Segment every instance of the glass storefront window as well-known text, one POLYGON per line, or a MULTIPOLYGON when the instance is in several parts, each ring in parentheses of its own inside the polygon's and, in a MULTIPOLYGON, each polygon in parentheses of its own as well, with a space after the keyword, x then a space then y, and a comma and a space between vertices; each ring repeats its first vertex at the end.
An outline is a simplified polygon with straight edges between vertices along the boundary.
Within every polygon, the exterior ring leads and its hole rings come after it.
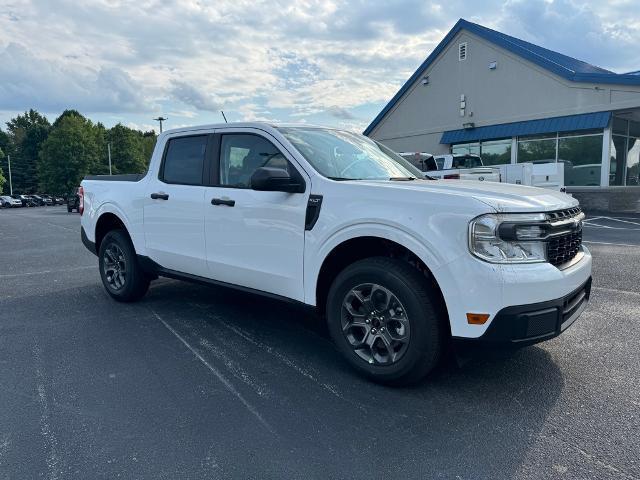
POLYGON ((632 137, 640 137, 640 122, 632 121, 630 121, 629 128, 629 136, 632 137))
POLYGON ((479 142, 472 142, 474 143, 469 143, 453 145, 451 149, 452 154, 456 155, 461 154, 469 154, 480 155, 480 146, 479 142))
POLYGON ((640 185, 639 173, 640 163, 640 138, 629 137, 627 147, 626 170, 626 185, 631 186, 635 186, 640 185))
POLYGON ((545 139, 524 139, 518 141, 518 146, 517 159, 518 163, 530 162, 537 163, 550 163, 556 161, 556 138, 547 138, 545 139))
POLYGON ((600 186, 601 182, 602 154, 603 135, 589 135, 586 136, 560 137, 558 141, 558 162, 564 162, 565 185, 570 186, 600 186))
POLYGON ((511 139, 504 139, 506 140, 487 141, 481 143, 481 157, 485 166, 494 165, 509 164, 511 161, 511 147, 512 143, 511 139))
POLYGON ((619 135, 613 135, 612 139, 610 157, 609 185, 615 186, 618 185, 624 185, 624 173, 627 149, 626 148, 627 138, 619 135))

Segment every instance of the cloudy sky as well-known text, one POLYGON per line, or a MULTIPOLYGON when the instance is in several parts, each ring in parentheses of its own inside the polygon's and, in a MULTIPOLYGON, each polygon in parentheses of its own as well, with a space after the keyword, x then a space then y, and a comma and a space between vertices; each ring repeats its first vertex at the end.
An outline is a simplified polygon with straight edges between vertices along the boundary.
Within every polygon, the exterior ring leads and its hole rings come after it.
POLYGON ((329 124, 362 131, 460 17, 618 72, 640 70, 640 0, 577 1, 569 0, 441 0, 289 0, 135 0, 0 0, 0 129, 16 113, 34 107, 53 120, 64 108, 74 108, 109 127, 117 122, 146 130, 157 126, 152 119, 160 115, 168 117, 167 127, 219 122, 222 108, 230 121, 269 120, 329 124))

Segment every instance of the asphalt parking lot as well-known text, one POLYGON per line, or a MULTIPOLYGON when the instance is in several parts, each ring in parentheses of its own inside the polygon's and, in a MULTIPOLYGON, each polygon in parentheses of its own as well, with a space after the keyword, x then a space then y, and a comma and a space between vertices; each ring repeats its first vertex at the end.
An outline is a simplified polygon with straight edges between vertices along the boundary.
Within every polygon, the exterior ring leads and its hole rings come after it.
POLYGON ((609 479, 639 479, 640 471, 640 216, 592 216, 585 228, 585 239, 594 256, 594 286, 591 305, 571 330, 551 341, 510 354, 473 359, 460 369, 450 362, 417 387, 398 389, 377 386, 356 376, 337 354, 322 323, 304 310, 271 300, 218 288, 205 287, 163 279, 155 282, 142 302, 125 305, 113 302, 102 289, 95 258, 80 243, 78 214, 68 214, 63 206, 0 211, 0 479, 225 478, 296 478, 609 479))

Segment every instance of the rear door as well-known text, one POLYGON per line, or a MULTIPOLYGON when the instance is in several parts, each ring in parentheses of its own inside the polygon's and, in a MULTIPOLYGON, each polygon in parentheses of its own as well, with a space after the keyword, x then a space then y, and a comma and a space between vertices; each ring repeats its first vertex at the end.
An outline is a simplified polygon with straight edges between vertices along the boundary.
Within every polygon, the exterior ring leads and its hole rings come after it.
POLYGON ((205 225, 207 256, 210 277, 216 280, 300 300, 303 300, 303 279, 305 216, 310 188, 310 179, 285 149, 270 135, 258 129, 228 129, 217 135, 215 142, 219 160, 212 169, 212 186, 206 189, 205 200, 205 225), (250 178, 254 171, 261 166, 284 168, 291 174, 300 174, 306 185, 305 193, 290 193, 271 191, 255 191, 250 188, 250 178))
POLYGON ((205 180, 208 176, 210 162, 206 161, 208 143, 211 138, 209 134, 196 134, 170 137, 165 146, 159 173, 147 183, 144 201, 144 219, 145 241, 148 256, 162 267, 178 272, 207 277, 206 253, 204 231, 204 206, 205 180))

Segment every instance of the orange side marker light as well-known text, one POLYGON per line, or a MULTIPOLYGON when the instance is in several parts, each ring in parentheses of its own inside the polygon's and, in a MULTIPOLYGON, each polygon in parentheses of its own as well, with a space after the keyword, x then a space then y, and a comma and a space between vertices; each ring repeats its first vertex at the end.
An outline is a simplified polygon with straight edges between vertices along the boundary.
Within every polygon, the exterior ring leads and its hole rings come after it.
POLYGON ((490 316, 489 314, 467 313, 466 316, 467 316, 467 320, 469 324, 478 325, 482 325, 488 320, 490 316))

